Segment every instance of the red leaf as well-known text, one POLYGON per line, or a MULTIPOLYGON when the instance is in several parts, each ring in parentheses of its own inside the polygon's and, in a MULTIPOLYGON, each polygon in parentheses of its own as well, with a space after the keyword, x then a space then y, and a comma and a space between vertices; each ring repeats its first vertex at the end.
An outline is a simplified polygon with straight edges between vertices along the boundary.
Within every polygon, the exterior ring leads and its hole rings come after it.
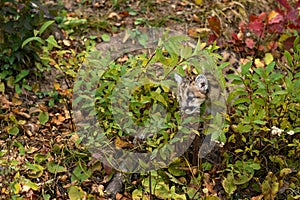
POLYGON ((292 36, 294 37, 291 37, 287 39, 283 42, 283 45, 284 49, 288 50, 289 52, 291 48, 292 50, 294 43, 294 41, 296 37, 292 36))
POLYGON ((216 35, 220 35, 221 25, 220 21, 217 17, 211 16, 213 17, 210 17, 206 20, 208 20, 209 27, 213 30, 216 35))
POLYGON ((231 35, 233 40, 239 40, 238 37, 238 35, 236 33, 232 33, 231 35))
POLYGON ((217 34, 212 34, 214 33, 210 34, 209 34, 207 43, 210 44, 217 40, 219 38, 215 35, 217 34))
POLYGON ((277 23, 275 24, 271 24, 268 28, 268 32, 271 33, 282 33, 284 31, 284 27, 282 23, 277 23))
POLYGON ((210 44, 218 39, 218 37, 214 34, 210 34, 208 40, 208 44, 210 44))
POLYGON ((120 12, 118 15, 120 16, 118 17, 125 18, 129 16, 129 12, 127 11, 122 11, 124 12, 120 12))
POLYGON ((258 48, 259 51, 264 51, 265 47, 264 45, 259 45, 258 48))
POLYGON ((267 15, 267 13, 263 12, 258 16, 258 18, 260 21, 264 21, 266 19, 267 15))
POLYGON ((254 40, 250 38, 246 38, 245 42, 247 47, 251 49, 253 49, 253 48, 256 43, 255 41, 254 43, 254 40))
MULTIPOLYGON (((288 27, 293 30, 298 30, 296 31, 300 32, 300 26, 298 25, 293 24, 289 24, 288 27)), ((298 24, 300 24, 300 21, 298 21, 298 24)))
POLYGON ((243 33, 246 31, 247 25, 245 21, 241 21, 239 25, 239 30, 243 33))
POLYGON ((292 10, 287 13, 287 19, 293 22, 295 22, 298 18, 299 20, 298 15, 299 11, 296 9, 292 10))
POLYGON ((277 2, 278 2, 287 9, 290 10, 291 8, 291 7, 287 0, 277 0, 277 2))
POLYGON ((256 20, 254 21, 249 23, 248 26, 249 30, 253 31, 256 35, 261 36, 263 35, 264 27, 264 26, 263 22, 256 20))
POLYGON ((257 20, 259 18, 255 15, 251 15, 249 18, 249 21, 252 22, 257 20))

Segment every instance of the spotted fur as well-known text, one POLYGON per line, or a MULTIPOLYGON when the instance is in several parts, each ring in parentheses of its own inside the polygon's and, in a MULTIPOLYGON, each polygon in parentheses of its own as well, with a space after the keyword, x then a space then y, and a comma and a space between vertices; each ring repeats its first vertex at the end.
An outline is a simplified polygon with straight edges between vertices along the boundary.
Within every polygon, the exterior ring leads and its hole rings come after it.
MULTIPOLYGON (((181 111, 187 114, 199 113, 201 104, 207 100, 207 99, 211 100, 212 99, 216 101, 220 100, 222 96, 221 91, 222 90, 219 86, 218 82, 214 76, 214 75, 208 73, 204 75, 203 74, 197 75, 191 75, 183 77, 177 74, 176 73, 174 77, 178 85, 178 90, 177 95, 180 105, 181 111)), ((223 70, 223 75, 228 83, 229 82, 226 78, 226 74, 232 74, 236 70, 238 70, 239 66, 239 62, 236 55, 228 51, 219 52, 223 59, 221 62, 229 62, 229 66, 225 67, 223 70)), ((227 88, 224 92, 227 96, 229 92, 230 93, 229 89, 227 88)))
POLYGON ((207 78, 203 75, 201 74, 195 77, 181 77, 180 75, 176 74, 175 75, 175 79, 178 85, 178 96, 181 109, 181 110, 187 114, 191 114, 200 112, 200 106, 206 99, 207 94, 208 90, 208 82, 207 78))

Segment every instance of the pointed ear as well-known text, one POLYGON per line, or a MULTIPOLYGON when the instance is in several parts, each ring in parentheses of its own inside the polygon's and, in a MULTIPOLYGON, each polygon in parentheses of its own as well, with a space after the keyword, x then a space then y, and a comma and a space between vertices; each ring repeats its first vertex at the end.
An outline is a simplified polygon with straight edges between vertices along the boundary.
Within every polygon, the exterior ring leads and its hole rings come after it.
POLYGON ((175 73, 174 76, 175 79, 178 84, 180 84, 182 82, 182 78, 179 74, 175 73))

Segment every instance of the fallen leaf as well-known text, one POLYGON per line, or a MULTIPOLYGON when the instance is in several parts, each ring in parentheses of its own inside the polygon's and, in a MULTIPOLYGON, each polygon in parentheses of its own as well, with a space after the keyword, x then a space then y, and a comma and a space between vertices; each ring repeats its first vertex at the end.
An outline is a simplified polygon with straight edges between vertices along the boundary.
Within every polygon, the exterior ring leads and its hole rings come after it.
POLYGON ((210 180, 210 175, 207 173, 205 173, 204 176, 203 184, 204 188, 206 188, 208 192, 209 192, 213 195, 217 194, 218 193, 214 190, 215 182, 212 180, 210 180))
POLYGON ((195 4, 197 5, 201 5, 202 4, 202 0, 195 0, 195 4))
POLYGON ((123 148, 128 147, 131 145, 129 143, 123 140, 119 137, 117 137, 114 142, 116 147, 117 148, 121 148, 119 149, 123 148))
POLYGON ((281 22, 282 20, 283 22, 283 16, 277 12, 275 11, 271 11, 268 16, 268 24, 272 24, 281 22))
POLYGON ((115 12, 111 12, 113 13, 110 13, 108 17, 109 19, 116 18, 117 20, 121 20, 121 17, 115 12))
POLYGON ((20 98, 13 97, 12 100, 13 104, 18 106, 22 105, 22 100, 18 99, 20 98))
POLYGON ((250 38, 246 38, 245 42, 247 47, 251 49, 253 49, 256 43, 255 41, 254 43, 254 40, 250 38))
POLYGON ((195 14, 193 14, 192 18, 195 22, 200 23, 201 23, 201 21, 197 15, 195 14))
POLYGON ((266 65, 270 64, 274 59, 272 54, 270 53, 266 53, 264 59, 264 63, 265 61, 266 65))
POLYGON ((259 200, 263 199, 263 195, 257 195, 259 196, 252 197, 251 200, 259 200))
POLYGON ((207 19, 208 21, 209 26, 212 30, 217 36, 220 35, 221 28, 221 24, 220 20, 216 17, 214 16, 212 16, 207 19))
POLYGON ((68 47, 71 46, 71 41, 66 39, 64 39, 63 42, 64 45, 68 47))
POLYGON ((260 59, 256 59, 255 58, 254 63, 257 68, 260 67, 264 67, 265 65, 260 59))

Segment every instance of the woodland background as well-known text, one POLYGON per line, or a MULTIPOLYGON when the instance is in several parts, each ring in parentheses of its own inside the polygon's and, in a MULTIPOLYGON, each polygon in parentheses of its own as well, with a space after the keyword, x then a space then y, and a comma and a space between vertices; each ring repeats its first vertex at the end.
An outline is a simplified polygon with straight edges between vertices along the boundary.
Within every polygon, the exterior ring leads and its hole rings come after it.
MULTIPOLYGON (((167 27, 182 32, 195 39, 200 39, 208 47, 216 46, 235 53, 241 64, 241 71, 239 75, 232 75, 228 77, 235 84, 243 84, 242 88, 238 87, 228 99, 233 105, 225 115, 226 121, 224 128, 224 144, 218 155, 220 160, 217 164, 205 159, 195 165, 186 157, 181 158, 166 168, 151 173, 135 174, 126 178, 124 186, 113 198, 120 199, 203 199, 300 199, 300 134, 300 51, 299 34, 300 28, 299 1, 278 0, 246 1, 218 0, 214 1, 196 0, 147 0, 143 1, 117 0, 104 1, 98 0, 60 0, 54 1, 0 0, 0 178, 0 199, 108 199, 105 192, 115 173, 114 169, 95 160, 80 142, 73 119, 72 106, 73 83, 82 64, 97 44, 110 41, 112 36, 125 30, 141 27, 167 27)), ((115 144, 121 147, 128 147, 131 141, 120 134, 115 138, 115 144)), ((137 58, 128 59, 124 57, 123 62, 131 62, 137 58)), ((112 78, 119 76, 112 71, 112 78)))

